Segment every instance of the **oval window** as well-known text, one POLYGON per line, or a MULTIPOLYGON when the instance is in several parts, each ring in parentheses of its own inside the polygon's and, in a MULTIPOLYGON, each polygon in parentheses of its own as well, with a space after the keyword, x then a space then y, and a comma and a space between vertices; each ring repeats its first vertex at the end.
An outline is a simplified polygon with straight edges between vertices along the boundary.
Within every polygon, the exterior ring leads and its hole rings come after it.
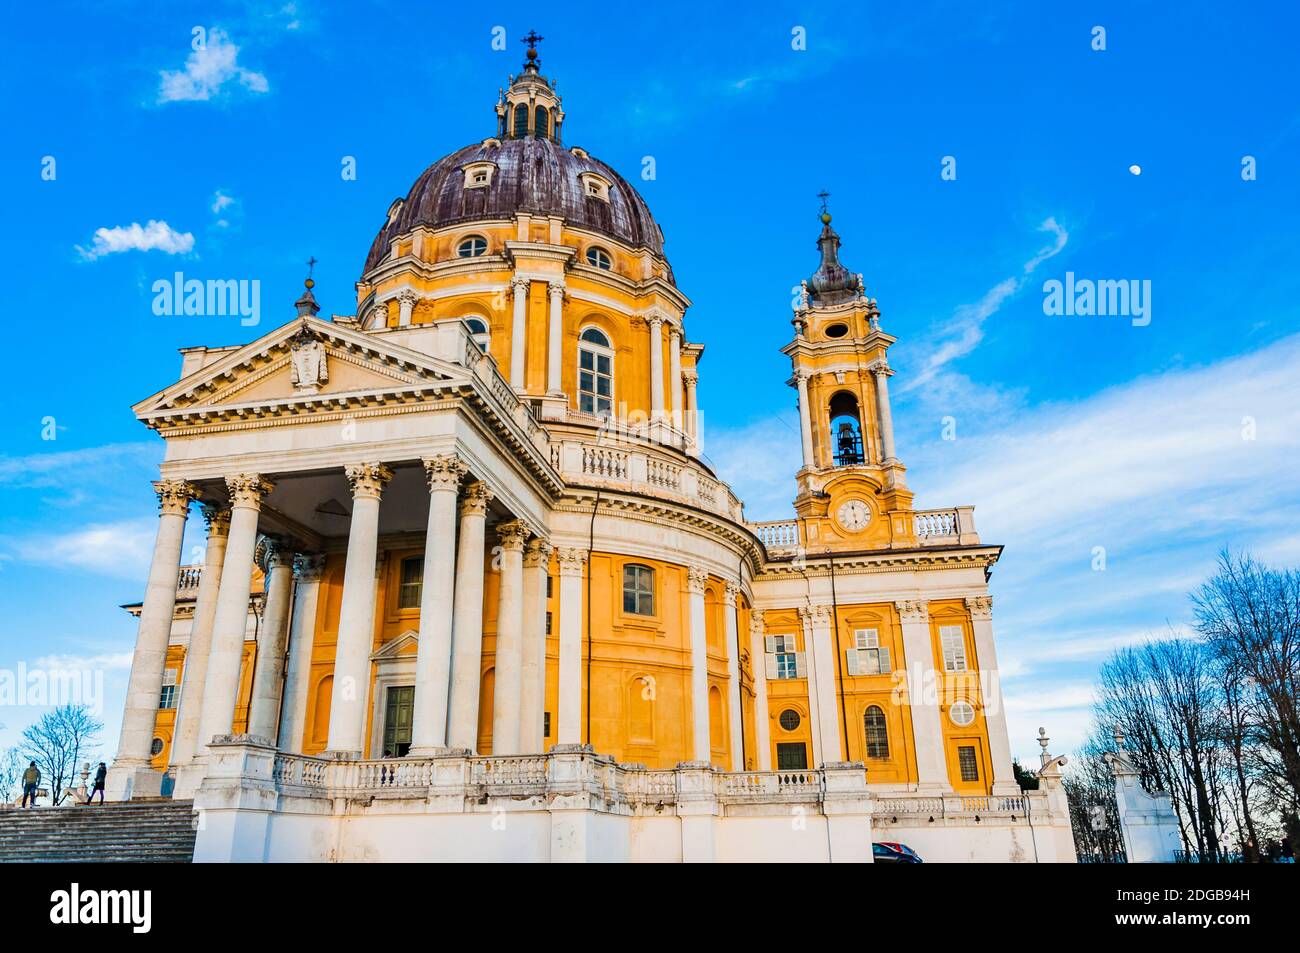
POLYGON ((612 267, 612 260, 610 256, 604 249, 597 247, 590 247, 586 253, 586 258, 589 264, 603 270, 610 270, 612 267))
POLYGON ((163 739, 156 737, 152 739, 150 751, 151 751, 151 756, 157 757, 163 750, 165 745, 163 739))
POLYGON ((975 712, 972 706, 966 702, 955 702, 950 709, 949 716, 954 725, 961 727, 969 726, 975 720, 975 712))
POLYGON ((779 717, 779 723, 783 730, 788 732, 796 730, 801 723, 801 718, 798 712, 792 709, 785 709, 779 717))
POLYGON ((841 323, 837 323, 829 326, 825 329, 825 335, 830 338, 840 338, 844 336, 848 333, 848 325, 841 323))
POLYGON ((457 248, 457 253, 459 257, 465 258, 476 257, 484 255, 487 250, 487 240, 481 236, 471 236, 461 241, 457 248))

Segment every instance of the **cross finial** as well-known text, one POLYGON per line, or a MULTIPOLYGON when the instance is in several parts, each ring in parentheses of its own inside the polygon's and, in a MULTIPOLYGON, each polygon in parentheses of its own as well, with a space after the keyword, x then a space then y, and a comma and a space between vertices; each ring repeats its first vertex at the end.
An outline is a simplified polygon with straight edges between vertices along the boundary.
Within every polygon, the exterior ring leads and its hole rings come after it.
POLYGON ((304 283, 307 288, 310 289, 314 286, 314 265, 318 262, 313 256, 309 258, 307 263, 309 267, 309 274, 304 283))
POLYGON ((537 43, 545 39, 541 35, 537 34, 535 30, 530 30, 528 34, 520 40, 528 45, 526 56, 526 60, 524 65, 526 70, 536 72, 540 64, 536 47, 537 43))
POLYGON ((831 193, 823 189, 821 192, 819 192, 817 197, 821 199, 821 212, 823 213, 827 212, 827 201, 831 193))
POLYGON ((528 34, 520 41, 528 44, 530 50, 535 50, 538 42, 544 40, 543 36, 537 34, 535 30, 530 30, 528 34))

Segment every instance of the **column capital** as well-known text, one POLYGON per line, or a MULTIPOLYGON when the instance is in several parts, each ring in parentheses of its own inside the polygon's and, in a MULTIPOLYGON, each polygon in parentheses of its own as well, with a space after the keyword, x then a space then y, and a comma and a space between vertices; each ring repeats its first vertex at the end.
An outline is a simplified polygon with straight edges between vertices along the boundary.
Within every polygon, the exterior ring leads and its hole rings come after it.
POLYGON ((496 525, 496 531, 501 547, 505 551, 522 552, 525 541, 529 534, 528 526, 522 521, 517 519, 496 525))
POLYGON ((258 510, 265 497, 273 490, 274 484, 255 473, 242 473, 225 477, 232 508, 245 508, 258 510))
POLYGON ((535 537, 527 543, 524 558, 524 568, 548 567, 553 548, 549 542, 539 537, 535 537))
POLYGON ((209 539, 227 537, 229 533, 231 513, 229 508, 213 503, 205 503, 202 508, 202 513, 207 526, 207 534, 209 539))
POLYGON ((422 458, 428 488, 432 492, 440 490, 456 490, 467 471, 467 465, 454 453, 447 453, 422 458))
POLYGON ((688 566, 688 573, 687 588, 691 593, 702 594, 706 586, 709 574, 706 568, 699 566, 688 566))
POLYGON ((258 561, 262 566, 263 570, 268 573, 274 568, 287 568, 292 566, 294 555, 291 547, 283 537, 272 535, 263 535, 259 542, 260 557, 258 561))
POLYGON ((765 631, 764 614, 764 610, 758 609, 752 609, 750 617, 750 626, 751 634, 755 634, 762 635, 765 631))
POLYGON ((308 583, 319 582, 323 575, 326 559, 323 553, 310 552, 295 554, 293 558, 293 571, 299 582, 308 583))
POLYGON ((823 604, 815 604, 799 607, 798 611, 801 619, 804 623, 816 626, 830 625, 831 607, 823 604))
POLYGON ((692 389, 697 385, 699 376, 697 372, 692 370, 683 370, 682 374, 682 378, 687 388, 692 389))
POLYGON ((417 294, 409 289, 404 289, 395 296, 399 302, 408 306, 413 307, 417 304, 420 298, 417 294))
POLYGON ((562 277, 552 278, 547 280, 548 291, 550 295, 562 295, 565 293, 567 286, 564 278, 562 277))
POLYGON ((560 547, 555 550, 559 561, 560 576, 581 577, 589 553, 586 549, 570 547, 560 547))
POLYGON ((474 481, 465 486, 459 509, 461 516, 475 515, 480 516, 485 515, 487 507, 494 496, 483 481, 474 481))
POLYGON ((665 317, 661 314, 657 312, 652 312, 644 317, 653 334, 658 331, 666 322, 665 317))
POLYGON ((978 595, 965 597, 965 604, 973 621, 991 621, 993 600, 991 595, 978 595))
POLYGON ((894 602, 901 620, 904 624, 915 623, 927 623, 929 618, 928 611, 928 600, 901 600, 894 602))
POLYGON ((874 362, 867 367, 869 371, 878 378, 881 376, 893 376, 894 372, 883 359, 874 362))
POLYGON ((345 474, 350 486, 354 499, 368 498, 381 499, 384 489, 393 476, 393 472, 381 462, 365 462, 345 466, 345 474))
POLYGON ((181 480, 165 480, 153 481, 153 487, 159 499, 160 514, 165 515, 187 515, 189 503, 198 497, 197 488, 191 483, 181 480))
POLYGON ((512 277, 511 282, 512 292, 517 295, 527 293, 531 280, 530 278, 517 274, 512 277))
POLYGON ((737 598, 740 592, 740 587, 738 583, 733 581, 726 581, 724 588, 724 603, 727 607, 734 608, 737 602, 737 598))

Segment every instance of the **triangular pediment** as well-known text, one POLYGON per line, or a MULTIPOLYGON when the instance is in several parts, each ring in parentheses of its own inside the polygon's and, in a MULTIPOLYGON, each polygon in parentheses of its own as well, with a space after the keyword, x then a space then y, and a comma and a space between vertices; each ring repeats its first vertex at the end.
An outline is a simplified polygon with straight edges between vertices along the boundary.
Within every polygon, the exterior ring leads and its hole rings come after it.
POLYGON ((376 662, 395 659, 402 656, 414 655, 418 648, 418 633, 413 630, 408 630, 385 643, 369 657, 371 661, 376 662))
POLYGON ((467 369, 354 329, 303 316, 244 346, 226 352, 168 388, 135 405, 136 416, 150 424, 239 416, 309 412, 317 408, 341 408, 352 404, 415 397, 432 392, 451 381, 466 379, 467 369))

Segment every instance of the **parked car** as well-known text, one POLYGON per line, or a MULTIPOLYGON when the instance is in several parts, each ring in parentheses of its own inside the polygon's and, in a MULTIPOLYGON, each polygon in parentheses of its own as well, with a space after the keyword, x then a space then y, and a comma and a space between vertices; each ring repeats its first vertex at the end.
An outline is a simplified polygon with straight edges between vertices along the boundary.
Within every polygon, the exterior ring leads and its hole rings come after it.
POLYGON ((872 844, 874 863, 900 864, 918 864, 923 863, 922 858, 911 848, 904 844, 895 842, 876 842, 872 844))

